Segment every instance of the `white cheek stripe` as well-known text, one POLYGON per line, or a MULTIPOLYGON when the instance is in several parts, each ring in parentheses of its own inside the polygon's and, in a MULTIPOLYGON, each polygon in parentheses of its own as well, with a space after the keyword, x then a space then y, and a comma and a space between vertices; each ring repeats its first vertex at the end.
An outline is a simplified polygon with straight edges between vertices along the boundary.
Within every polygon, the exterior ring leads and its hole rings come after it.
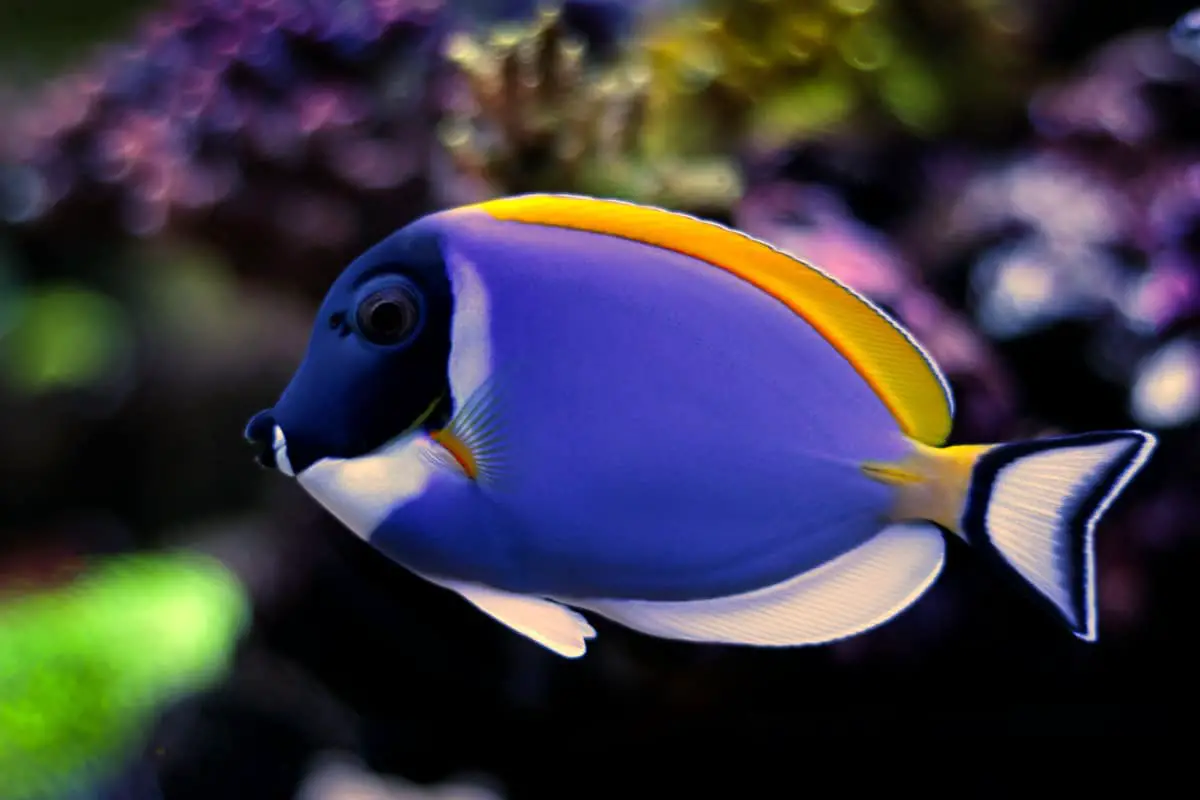
POLYGON ((476 267, 467 257, 452 249, 447 253, 447 266, 454 296, 454 308, 451 331, 451 348, 448 370, 454 413, 489 380, 493 368, 492 357, 490 298, 476 267))

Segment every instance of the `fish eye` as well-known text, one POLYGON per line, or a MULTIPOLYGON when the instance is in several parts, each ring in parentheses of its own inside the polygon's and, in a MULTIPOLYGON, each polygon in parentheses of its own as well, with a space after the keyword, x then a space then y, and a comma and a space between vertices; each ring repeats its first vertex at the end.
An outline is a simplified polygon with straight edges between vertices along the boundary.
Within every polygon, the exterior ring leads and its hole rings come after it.
POLYGON ((396 345, 410 338, 419 326, 422 318, 422 306, 417 290, 406 282, 396 281, 367 292, 358 303, 355 315, 356 328, 364 338, 377 345, 396 345))

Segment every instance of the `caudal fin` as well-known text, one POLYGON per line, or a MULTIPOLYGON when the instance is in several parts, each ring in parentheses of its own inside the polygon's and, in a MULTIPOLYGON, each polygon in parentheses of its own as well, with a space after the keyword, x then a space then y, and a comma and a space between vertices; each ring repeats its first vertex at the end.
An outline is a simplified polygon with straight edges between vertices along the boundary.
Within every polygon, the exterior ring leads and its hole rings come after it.
POLYGON ((1065 620, 1078 638, 1093 642, 1097 637, 1093 535, 1094 525, 1155 448, 1155 436, 1139 431, 1118 431, 1018 442, 989 448, 976 462, 961 524, 966 540, 972 544, 993 550, 1065 620))

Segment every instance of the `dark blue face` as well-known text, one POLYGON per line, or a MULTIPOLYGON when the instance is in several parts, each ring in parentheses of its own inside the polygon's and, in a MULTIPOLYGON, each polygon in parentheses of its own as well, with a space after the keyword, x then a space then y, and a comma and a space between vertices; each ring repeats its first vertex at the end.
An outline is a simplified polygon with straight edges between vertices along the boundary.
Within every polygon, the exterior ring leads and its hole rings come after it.
POLYGON ((334 283, 319 310, 304 360, 274 407, 252 417, 244 435, 258 448, 260 464, 276 467, 273 447, 276 425, 286 438, 288 462, 296 475, 323 457, 356 457, 371 452, 416 424, 447 393, 452 303, 452 294, 437 235, 419 221, 395 233, 355 260, 334 283))

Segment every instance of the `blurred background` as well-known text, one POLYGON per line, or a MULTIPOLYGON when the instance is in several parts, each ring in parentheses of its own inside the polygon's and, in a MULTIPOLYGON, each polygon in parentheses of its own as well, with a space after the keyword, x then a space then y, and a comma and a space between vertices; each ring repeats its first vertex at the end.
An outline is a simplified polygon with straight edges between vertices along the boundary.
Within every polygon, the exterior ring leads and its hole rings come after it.
POLYGON ((1132 734, 1181 722, 1191 689, 1187 639, 1200 604, 1190 571, 1200 566, 1200 81, 1186 30, 1170 33, 1187 2, 1091 3, 1079 0, 574 0, 542 6, 531 0, 4 0, 0 23, 0 654, 0 798, 565 798, 772 773, 765 749, 800 737, 837 735, 1132 734), (890 310, 923 340, 950 378, 959 404, 955 443, 1136 426, 1159 433, 1160 449, 1098 530, 1100 643, 1080 644, 953 543, 944 576, 916 606, 882 629, 831 647, 782 651, 696 646, 650 639, 603 621, 586 659, 563 661, 371 552, 280 476, 256 468, 240 433, 250 414, 273 403, 300 358, 316 306, 328 285, 355 254, 422 214, 467 201, 532 190, 579 192, 649 202, 731 224, 820 265, 890 310))

